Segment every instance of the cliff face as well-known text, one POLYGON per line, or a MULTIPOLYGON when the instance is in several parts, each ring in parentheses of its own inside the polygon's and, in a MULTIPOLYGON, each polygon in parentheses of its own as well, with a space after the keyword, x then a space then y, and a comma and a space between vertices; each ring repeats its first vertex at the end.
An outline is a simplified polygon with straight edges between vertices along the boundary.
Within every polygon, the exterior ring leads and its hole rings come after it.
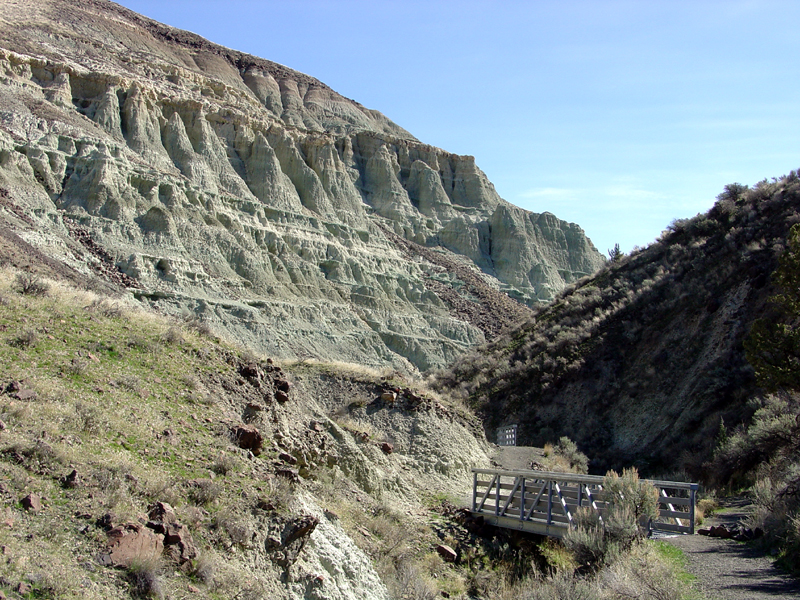
POLYGON ((445 268, 398 247, 389 232, 475 270, 483 287, 505 292, 528 306, 550 298, 564 285, 600 267, 604 260, 576 225, 521 210, 502 200, 471 157, 453 155, 422 143, 382 115, 341 96, 317 80, 277 64, 217 46, 193 34, 164 26, 109 2, 91 0, 77 4, 54 0, 22 3, 0 0, 0 186, 5 192, 3 222, 27 242, 81 271, 119 269, 140 299, 170 313, 193 315, 239 339, 276 356, 313 356, 407 369, 441 366, 484 339, 486 332, 454 309, 426 281, 443 282, 469 300, 471 288, 445 268))

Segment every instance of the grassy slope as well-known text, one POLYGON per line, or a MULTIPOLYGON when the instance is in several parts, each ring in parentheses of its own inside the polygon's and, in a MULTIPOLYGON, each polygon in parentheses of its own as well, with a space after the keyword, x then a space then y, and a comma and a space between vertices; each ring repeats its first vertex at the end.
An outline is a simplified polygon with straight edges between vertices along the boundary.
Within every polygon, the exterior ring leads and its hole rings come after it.
POLYGON ((459 392, 482 414, 489 439, 497 425, 517 422, 522 443, 538 446, 568 434, 594 460, 593 471, 634 464, 647 473, 686 469, 693 478, 701 475, 699 464, 709 456, 721 417, 729 425, 742 422, 751 414, 746 402, 757 390, 752 372, 741 345, 752 321, 763 313, 771 289, 769 277, 783 248, 789 227, 800 218, 800 184, 793 173, 788 178, 761 183, 753 189, 738 194, 727 190, 708 214, 674 223, 660 240, 567 289, 558 300, 538 311, 532 320, 456 363, 450 370, 436 374, 439 389, 459 392))
MULTIPOLYGON (((112 304, 85 293, 55 288, 46 298, 17 294, 7 271, 0 286, 1 363, 4 367, 3 387, 15 381, 38 394, 34 400, 21 401, 8 394, 0 396, 0 413, 7 427, 0 435, 0 477, 5 508, 0 540, 10 558, 2 568, 2 583, 10 587, 29 578, 45 594, 81 597, 127 597, 124 573, 93 567, 93 559, 105 538, 103 531, 93 526, 93 519, 112 511, 116 522, 135 521, 151 502, 163 499, 177 504, 192 494, 191 480, 205 481, 208 492, 218 497, 205 508, 202 501, 185 506, 181 516, 188 522, 211 524, 216 513, 247 490, 256 495, 265 488, 254 479, 242 453, 230 447, 220 420, 220 411, 201 384, 203 376, 229 374, 233 368, 223 357, 232 352, 209 339, 173 328, 162 320, 139 313, 131 315, 112 304), (44 498, 45 509, 37 514, 20 510, 19 499, 33 491, 44 498), (83 483, 75 489, 65 489, 58 482, 74 468, 83 483), (225 461, 231 474, 211 480, 213 466, 225 461)), ((219 530, 197 527, 197 543, 214 542, 219 530)))

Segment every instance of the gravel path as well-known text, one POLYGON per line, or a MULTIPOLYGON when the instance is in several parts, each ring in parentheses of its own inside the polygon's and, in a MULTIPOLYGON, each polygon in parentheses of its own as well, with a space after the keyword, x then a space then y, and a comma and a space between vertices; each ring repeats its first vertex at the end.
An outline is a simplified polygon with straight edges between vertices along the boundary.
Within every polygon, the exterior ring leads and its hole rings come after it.
MULTIPOLYGON (((663 540, 683 550, 688 560, 687 570, 697 577, 698 588, 711 600, 733 600, 800 599, 800 582, 776 568, 773 561, 747 544, 729 540, 695 535, 670 537, 663 540)), ((746 515, 746 508, 740 505, 726 511, 706 521, 702 526, 739 523, 746 515)))

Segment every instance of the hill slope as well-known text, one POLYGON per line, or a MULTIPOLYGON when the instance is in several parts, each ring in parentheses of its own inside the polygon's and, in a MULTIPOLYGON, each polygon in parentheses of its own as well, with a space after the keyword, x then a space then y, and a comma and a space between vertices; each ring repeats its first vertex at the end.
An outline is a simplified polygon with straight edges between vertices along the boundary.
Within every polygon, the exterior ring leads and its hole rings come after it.
POLYGON ((521 443, 539 445, 567 434, 592 458, 594 471, 633 464, 650 473, 688 470, 693 478, 701 475, 699 464, 711 455, 721 418, 729 427, 741 422, 751 414, 746 401, 758 392, 752 369, 745 358, 742 342, 754 320, 765 314, 766 299, 774 293, 769 279, 784 248, 788 229, 800 219, 800 183, 794 172, 784 179, 760 182, 752 191, 737 185, 728 186, 709 213, 672 224, 660 240, 568 288, 554 303, 538 310, 529 322, 460 360, 450 369, 437 374, 439 387, 460 392, 480 411, 490 440, 497 426, 519 422, 521 443))
MULTIPOLYGON (((80 271, 122 272, 140 300, 172 314, 191 313, 242 341, 277 356, 325 357, 410 370, 443 366, 497 328, 481 327, 452 307, 498 290, 529 306, 550 298, 566 284, 601 267, 603 259, 579 227, 546 214, 528 213, 503 201, 470 156, 457 156, 422 143, 381 114, 345 98, 313 78, 271 62, 218 46, 193 34, 167 27, 104 0, 15 2, 0 0, 0 186, 5 198, 0 221, 30 245, 80 271), (438 253, 447 264, 471 269, 476 283, 468 285, 449 268, 408 253, 386 231, 438 253), (488 291, 475 296, 474 284, 488 291)), ((501 309, 497 303, 484 307, 490 314, 501 309)), ((500 313, 501 322, 514 316, 500 313)))
POLYGON ((363 368, 303 363, 284 367, 218 340, 195 322, 188 327, 105 297, 2 268, 0 272, 0 503, 0 596, 97 599, 146 597, 386 599, 401 570, 414 567, 416 576, 446 586, 462 577, 435 555, 437 521, 432 508, 444 496, 458 499, 470 492, 472 465, 488 465, 487 448, 477 421, 464 411, 406 383, 363 368), (401 389, 393 401, 381 400, 382 391, 401 389))

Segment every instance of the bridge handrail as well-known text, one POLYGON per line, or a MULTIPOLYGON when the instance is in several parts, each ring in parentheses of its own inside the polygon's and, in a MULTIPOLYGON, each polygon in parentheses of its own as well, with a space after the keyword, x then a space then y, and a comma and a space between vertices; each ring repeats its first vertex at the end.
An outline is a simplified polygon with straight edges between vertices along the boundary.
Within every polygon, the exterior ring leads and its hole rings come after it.
MULTIPOLYGON (((552 472, 533 470, 506 470, 479 468, 472 467, 472 473, 518 477, 548 479, 580 483, 593 483, 602 484, 605 476, 598 476, 559 472, 552 472)), ((643 479, 640 481, 649 483, 655 486, 672 489, 699 490, 699 483, 681 482, 658 480, 643 479)))

